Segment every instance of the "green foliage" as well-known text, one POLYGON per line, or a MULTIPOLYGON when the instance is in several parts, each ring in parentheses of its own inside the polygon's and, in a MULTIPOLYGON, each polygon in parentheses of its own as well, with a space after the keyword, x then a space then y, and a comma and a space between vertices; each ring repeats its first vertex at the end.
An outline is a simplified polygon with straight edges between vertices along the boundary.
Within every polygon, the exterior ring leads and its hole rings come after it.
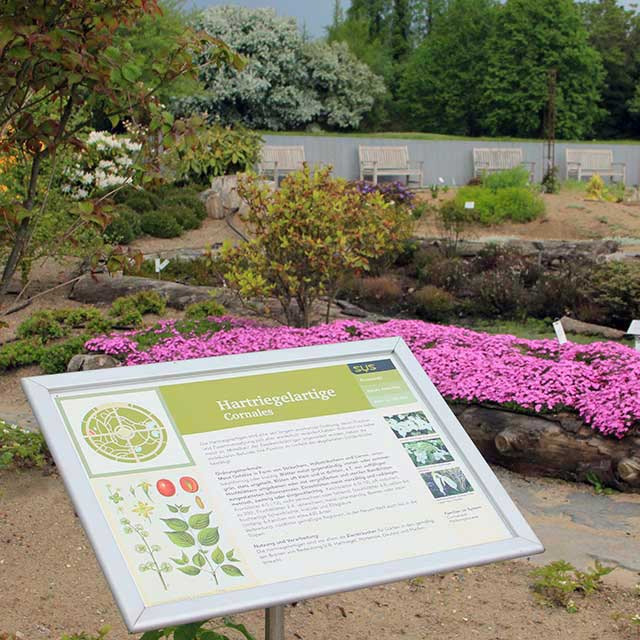
POLYGON ((112 304, 108 314, 113 321, 114 326, 119 327, 140 327, 143 323, 143 314, 149 314, 163 315, 166 310, 166 299, 158 293, 154 291, 141 291, 134 294, 117 298, 112 304))
POLYGON ((585 476, 586 481, 593 486, 594 492, 598 495, 611 495, 617 493, 614 489, 605 486, 602 482, 598 474, 590 470, 585 476))
POLYGON ((457 307, 455 298, 452 294, 445 290, 432 285, 426 285, 414 292, 412 298, 416 315, 423 319, 437 322, 445 320, 451 316, 457 307))
POLYGON ((32 432, 6 422, 0 419, 0 469, 13 468, 24 468, 41 467, 52 463, 52 459, 42 435, 38 432, 32 432))
POLYGON ((542 132, 542 115, 548 99, 548 70, 557 69, 557 119, 556 132, 559 137, 567 139, 581 138, 590 134, 601 115, 599 104, 604 75, 600 56, 589 43, 588 35, 574 0, 508 0, 498 12, 496 28, 486 42, 489 60, 484 78, 484 96, 481 106, 485 131, 492 135, 507 135, 525 137, 539 136, 542 132))
POLYGON ((461 197, 454 200, 446 200, 440 207, 435 209, 434 213, 436 218, 436 222, 445 239, 446 245, 446 252, 450 254, 455 254, 458 243, 465 233, 470 227, 478 222, 476 209, 466 209, 461 197))
POLYGON ((481 123, 484 114, 481 104, 483 89, 481 81, 486 72, 489 54, 487 40, 494 29, 497 13, 495 0, 454 0, 447 3, 447 8, 436 22, 428 37, 412 52, 402 72, 399 93, 399 104, 406 127, 415 130, 477 136, 483 131, 481 123))
POLYGON ((161 206, 162 200, 150 190, 146 190, 130 187, 125 187, 116 192, 113 197, 114 202, 125 205, 129 208, 139 213, 143 213, 157 209, 161 206))
POLYGON ((39 364, 42 370, 46 374, 62 373, 67 371, 67 366, 72 357, 84 350, 84 345, 90 336, 85 334, 71 338, 61 343, 42 348, 43 349, 39 359, 39 364))
POLYGON ((38 337, 44 342, 67 336, 71 330, 81 327, 97 327, 99 331, 104 328, 104 324, 102 315, 96 308, 76 308, 53 310, 42 310, 35 312, 18 326, 16 334, 19 339, 38 337))
POLYGON ((386 202, 380 193, 363 194, 344 180, 330 176, 331 166, 313 170, 306 166, 303 170, 286 177, 279 190, 274 192, 254 177, 247 177, 239 183, 238 192, 249 203, 249 211, 245 218, 252 239, 238 247, 224 247, 222 256, 226 266, 225 280, 245 299, 274 295, 280 301, 287 323, 309 327, 313 303, 321 296, 327 296, 330 302, 334 297, 342 279, 351 273, 369 270, 372 261, 397 251, 408 236, 412 225, 410 213, 386 202))
POLYGON ((197 114, 176 123, 177 140, 165 159, 166 163, 174 173, 176 180, 191 182, 208 186, 212 177, 247 171, 256 163, 262 143, 261 135, 238 124, 233 127, 216 124, 207 126, 203 117, 197 114))
POLYGON ((155 211, 148 211, 142 214, 140 220, 142 231, 147 234, 155 237, 164 238, 171 238, 180 236, 184 230, 170 210, 164 209, 160 209, 155 211))
POLYGON ((221 316, 225 315, 226 311, 222 305, 212 298, 211 300, 190 304, 185 309, 185 318, 191 320, 202 320, 210 317, 221 316))
POLYGON ((231 640, 240 636, 246 640, 255 640, 255 638, 246 628, 243 624, 237 623, 230 618, 224 618, 223 622, 212 628, 205 628, 208 622, 191 623, 174 627, 168 627, 155 631, 147 632, 141 636, 140 640, 160 640, 164 638, 175 640, 231 640), (230 631, 234 632, 231 637, 220 631, 230 631))
POLYGON ((596 314, 601 317, 591 321, 606 322, 618 327, 626 329, 632 319, 640 317, 640 265, 635 263, 615 262, 609 262, 598 266, 589 277, 588 290, 584 293, 596 308, 596 314))
POLYGON ((541 197, 531 189, 526 187, 513 187, 495 188, 496 180, 492 189, 482 186, 466 186, 459 189, 456 195, 455 202, 460 207, 464 207, 464 203, 470 201, 475 203, 473 214, 477 221, 482 224, 489 225, 499 224, 506 221, 518 222, 522 223, 529 222, 541 216, 545 211, 545 204, 541 197))
POLYGON ((218 260, 205 256, 192 260, 184 260, 180 259, 172 260, 160 274, 156 274, 153 261, 144 261, 138 270, 132 270, 133 274, 160 279, 165 279, 198 286, 221 286, 223 282, 220 272, 222 268, 218 260))
POLYGON ((535 570, 530 574, 536 579, 531 588, 540 596, 542 604, 564 607, 570 613, 577 612, 577 607, 572 598, 577 592, 586 596, 598 590, 602 577, 612 572, 616 568, 604 566, 596 560, 593 569, 589 569, 585 572, 580 571, 568 562, 560 560, 548 564, 535 570))
POLYGON ((529 182, 529 172, 524 166, 519 166, 510 169, 483 174, 481 181, 482 186, 495 192, 501 189, 512 188, 524 188, 528 186, 529 182))
POLYGON ((4 371, 23 366, 27 366, 38 363, 42 354, 43 348, 42 340, 38 338, 33 339, 19 340, 12 342, 6 343, 0 347, 0 371, 4 371))
POLYGON ((126 245, 131 243, 142 234, 141 217, 135 210, 125 205, 120 205, 113 210, 112 215, 112 220, 106 228, 103 234, 104 239, 111 244, 119 244, 126 245))
POLYGON ((218 69, 206 64, 201 67, 200 78, 206 89, 203 94, 177 101, 177 113, 208 112, 225 123, 240 122, 252 128, 276 130, 299 128, 311 123, 340 128, 355 128, 384 93, 384 84, 341 43, 305 42, 293 19, 279 17, 271 9, 251 9, 235 6, 207 7, 194 21, 195 27, 228 43, 248 61, 241 71, 218 69))

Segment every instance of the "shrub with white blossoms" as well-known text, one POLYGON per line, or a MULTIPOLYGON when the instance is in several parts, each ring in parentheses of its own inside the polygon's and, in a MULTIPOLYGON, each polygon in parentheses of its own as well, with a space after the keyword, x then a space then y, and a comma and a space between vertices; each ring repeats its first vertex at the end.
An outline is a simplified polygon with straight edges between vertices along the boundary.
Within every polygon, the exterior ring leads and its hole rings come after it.
POLYGON ((133 167, 135 156, 141 151, 141 144, 126 136, 118 136, 102 131, 92 131, 87 138, 84 150, 76 155, 70 166, 65 171, 61 190, 75 200, 82 200, 92 195, 94 191, 116 186, 132 180, 134 173, 133 167))

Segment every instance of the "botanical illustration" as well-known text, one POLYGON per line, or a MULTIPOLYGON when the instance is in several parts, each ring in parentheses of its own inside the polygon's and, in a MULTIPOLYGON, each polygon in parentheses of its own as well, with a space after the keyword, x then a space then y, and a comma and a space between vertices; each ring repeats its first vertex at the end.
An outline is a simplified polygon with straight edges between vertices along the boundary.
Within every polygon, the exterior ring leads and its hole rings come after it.
POLYGON ((453 461, 453 457, 439 437, 432 439, 427 439, 404 442, 402 444, 415 466, 419 467, 453 461))
POLYGON ((190 476, 182 476, 176 481, 163 477, 153 483, 145 480, 120 486, 106 485, 109 500, 117 511, 122 532, 134 539, 132 550, 142 558, 136 569, 141 573, 153 572, 165 591, 169 590, 168 575, 175 569, 188 576, 206 575, 216 585, 220 585, 222 576, 236 578, 244 575, 239 566, 241 562, 235 555, 234 549, 222 550, 220 525, 214 522, 212 509, 207 509, 204 499, 198 494, 200 487, 198 481, 190 476), (159 535, 164 535, 165 544, 157 544, 159 535))
POLYGON ((128 403, 111 403, 96 407, 87 413, 82 422, 81 430, 85 441, 97 453, 109 459, 126 463, 138 463, 154 459, 162 453, 167 443, 167 434, 166 429, 159 419, 143 407, 128 403))
POLYGON ((434 498, 440 498, 454 496, 466 493, 472 492, 473 488, 467 478, 459 467, 452 468, 424 473, 422 477, 434 498))
POLYGON ((434 429, 424 412, 419 411, 394 415, 383 418, 391 428, 397 438, 404 438, 422 435, 430 435, 435 433, 434 429))

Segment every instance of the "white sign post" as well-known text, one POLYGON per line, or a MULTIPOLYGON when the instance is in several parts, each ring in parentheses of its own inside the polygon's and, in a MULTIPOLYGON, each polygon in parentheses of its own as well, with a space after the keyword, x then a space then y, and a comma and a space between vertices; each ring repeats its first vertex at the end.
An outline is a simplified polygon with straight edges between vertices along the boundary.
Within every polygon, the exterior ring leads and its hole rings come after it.
POLYGON ((564 328, 560 319, 553 322, 553 328, 557 339, 559 344, 564 344, 568 342, 564 328))
POLYGON ((266 629, 271 640, 282 639, 285 604, 298 600, 543 552, 543 547, 404 342, 399 337, 376 340, 23 379, 24 387, 81 520, 129 629, 138 632, 259 608, 267 608, 266 629))

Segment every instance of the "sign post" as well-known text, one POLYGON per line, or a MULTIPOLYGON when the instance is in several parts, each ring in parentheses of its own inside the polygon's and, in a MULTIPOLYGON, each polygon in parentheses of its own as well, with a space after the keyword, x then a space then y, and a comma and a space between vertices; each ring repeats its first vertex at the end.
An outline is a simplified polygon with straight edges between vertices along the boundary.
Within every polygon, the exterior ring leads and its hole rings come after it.
POLYGON ((542 552, 541 544, 404 342, 399 337, 23 379, 23 386, 130 632, 141 632, 265 607, 265 629, 268 640, 284 639, 284 605, 293 601, 542 552))

